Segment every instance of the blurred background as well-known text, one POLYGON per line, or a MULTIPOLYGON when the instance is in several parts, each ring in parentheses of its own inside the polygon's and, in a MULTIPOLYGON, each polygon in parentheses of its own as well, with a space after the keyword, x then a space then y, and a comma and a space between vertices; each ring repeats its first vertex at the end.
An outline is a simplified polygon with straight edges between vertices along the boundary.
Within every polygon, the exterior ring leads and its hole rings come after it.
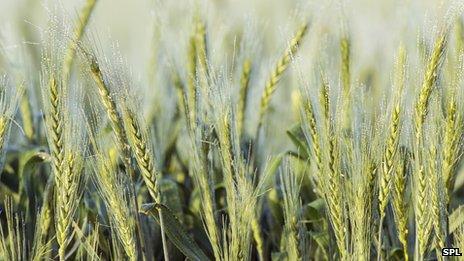
MULTIPOLYGON (((437 24, 437 17, 442 17, 450 6, 460 1, 438 0, 348 0, 344 1, 336 0, 206 0, 199 1, 181 0, 177 1, 161 0, 99 0, 92 19, 91 27, 103 43, 110 37, 119 42, 122 52, 127 55, 131 63, 138 63, 146 59, 153 33, 154 17, 170 17, 179 23, 192 17, 192 13, 197 9, 220 23, 215 25, 229 25, 248 18, 264 23, 266 32, 276 37, 287 34, 288 24, 297 17, 297 20, 305 18, 322 23, 334 29, 339 28, 341 14, 346 17, 350 32, 355 40, 353 46, 357 54, 356 59, 363 60, 379 54, 383 54, 396 44, 400 36, 417 38, 413 31, 419 28, 430 29, 437 24)), ((81 0, 0 0, 0 28, 4 29, 10 27, 26 27, 34 33, 39 34, 41 29, 45 26, 54 6, 65 11, 69 18, 74 18, 85 1, 81 0)), ((177 32, 188 31, 188 28, 178 28, 177 32)), ((270 44, 282 45, 282 41, 275 41, 270 44)), ((23 39, 33 42, 38 39, 23 39)))
MULTIPOLYGON (((271 150, 278 151, 289 144, 284 132, 299 118, 295 91, 304 83, 312 85, 317 77, 319 67, 333 68, 339 65, 338 40, 343 33, 349 35, 351 46, 353 84, 368 87, 375 82, 380 86, 389 87, 389 78, 396 50, 401 42, 405 43, 409 53, 412 79, 421 73, 422 68, 417 61, 417 51, 420 46, 429 46, 438 30, 447 23, 452 23, 451 14, 459 12, 463 1, 429 0, 332 0, 203 0, 199 1, 183 0, 98 0, 86 36, 99 49, 106 51, 115 43, 122 56, 127 62, 135 83, 142 86, 148 94, 141 98, 148 110, 152 108, 149 104, 162 100, 162 91, 152 91, 163 84, 146 81, 153 75, 161 74, 168 67, 176 67, 181 72, 185 69, 188 40, 192 32, 195 17, 204 17, 207 27, 208 49, 212 66, 219 71, 233 72, 236 61, 243 59, 243 55, 251 57, 257 67, 251 81, 251 96, 247 128, 253 134, 259 99, 267 76, 298 27, 305 21, 310 21, 310 30, 302 45, 293 70, 285 76, 272 101, 271 115, 265 131, 275 138, 275 144, 268 144, 271 150)), ((49 18, 58 14, 72 25, 86 0, 0 0, 0 34, 3 51, 14 51, 22 48, 31 49, 31 53, 39 54, 41 33, 46 29, 49 18)), ((338 84, 339 70, 333 69, 327 71, 334 84, 338 84)))

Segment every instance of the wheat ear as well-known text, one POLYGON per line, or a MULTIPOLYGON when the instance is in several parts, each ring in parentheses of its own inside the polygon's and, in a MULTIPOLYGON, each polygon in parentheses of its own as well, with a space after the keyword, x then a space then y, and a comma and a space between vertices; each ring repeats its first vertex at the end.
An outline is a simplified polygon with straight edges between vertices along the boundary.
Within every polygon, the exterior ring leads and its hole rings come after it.
POLYGON ((327 128, 329 127, 330 121, 330 103, 329 84, 323 75, 321 75, 321 82, 322 80, 321 88, 319 96, 319 100, 322 108, 323 110, 323 114, 326 127, 327 128))
POLYGON ((49 232, 49 229, 53 221, 52 212, 53 207, 52 202, 53 202, 54 182, 54 177, 52 173, 48 178, 43 195, 43 201, 41 209, 37 219, 35 233, 35 243, 33 247, 33 254, 32 261, 39 261, 43 259, 43 255, 49 252, 50 244, 44 244, 49 232))
POLYGON ((55 193, 56 197, 56 235, 59 247, 58 251, 60 260, 65 260, 66 249, 72 238, 70 232, 71 226, 73 221, 73 217, 78 205, 78 201, 80 185, 80 175, 82 164, 81 158, 76 158, 74 154, 77 151, 73 149, 65 152, 65 163, 62 167, 64 171, 63 173, 55 173, 55 183, 61 185, 57 185, 57 189, 55 193))
MULTIPOLYGON (((123 119, 125 128, 129 142, 134 152, 134 155, 140 169, 144 181, 148 189, 149 194, 156 203, 160 203, 160 196, 157 181, 160 174, 156 171, 154 163, 154 155, 151 146, 152 142, 149 142, 148 135, 146 129, 141 127, 140 122, 135 113, 123 103, 123 119)), ((169 254, 167 248, 167 242, 165 237, 164 228, 163 213, 161 210, 159 213, 161 233, 163 244, 163 249, 165 260, 169 260, 169 254)))
POLYGON ((190 128, 194 128, 196 123, 197 103, 197 92, 196 87, 197 83, 196 79, 197 71, 197 45, 196 41, 195 36, 190 37, 189 41, 188 52, 188 61, 187 65, 188 73, 187 78, 188 76, 187 85, 187 101, 186 105, 188 109, 186 111, 187 116, 188 114, 187 122, 190 126, 190 128))
POLYGON ((299 182, 296 173, 292 173, 292 170, 283 171, 280 178, 282 183, 283 203, 283 211, 285 223, 284 224, 284 228, 286 237, 286 251, 287 251, 289 260, 304 260, 307 258, 305 250, 305 230, 306 230, 302 224, 302 218, 300 210, 301 206, 301 200, 299 195, 300 191, 299 182))
POLYGON ((345 204, 342 197, 341 174, 339 169, 340 162, 339 155, 337 151, 338 142, 333 134, 333 130, 329 129, 327 136, 328 147, 329 145, 327 168, 324 168, 324 172, 327 171, 323 178, 322 185, 324 196, 328 210, 330 221, 336 238, 336 242, 340 255, 340 259, 345 260, 348 254, 346 243, 347 229, 345 223, 345 204))
POLYGON ((259 114, 258 121, 258 126, 257 133, 259 133, 260 128, 262 124, 263 118, 269 106, 269 103, 273 93, 276 91, 278 82, 279 82, 283 74, 287 69, 300 44, 306 33, 308 28, 308 24, 304 24, 296 33, 290 42, 289 46, 286 50, 283 55, 278 61, 266 83, 263 93, 261 97, 259 114))
POLYGON ((3 166, 3 160, 5 149, 9 136, 10 128, 19 104, 21 98, 24 90, 22 86, 15 88, 7 85, 7 79, 0 77, 0 140, 0 170, 3 166))
POLYGON ((201 85, 204 88, 206 88, 208 84, 208 80, 210 75, 208 65, 207 38, 206 30, 206 26, 204 22, 197 18, 196 24, 195 39, 196 45, 195 43, 196 49, 195 47, 196 52, 198 69, 197 70, 197 75, 199 76, 201 85))
POLYGON ((309 97, 307 101, 303 106, 304 106, 303 110, 305 123, 306 123, 309 130, 310 141, 308 143, 315 160, 316 169, 315 182, 316 188, 316 192, 320 195, 322 195, 323 191, 321 184, 319 184, 322 180, 322 175, 324 170, 322 158, 323 157, 321 148, 320 143, 320 137, 318 133, 315 115, 314 113, 314 109, 309 97))
POLYGON ((382 163, 381 162, 382 170, 379 176, 379 185, 378 200, 380 220, 379 221, 379 249, 378 253, 379 253, 378 259, 380 259, 382 240, 382 232, 383 222, 385 215, 385 211, 390 198, 392 174, 394 170, 395 159, 398 150, 401 128, 401 97, 404 86, 406 55, 403 45, 400 45, 398 53, 397 61, 395 65, 395 83, 394 81, 395 88, 394 101, 389 126, 389 132, 386 143, 382 163))
POLYGON ((51 74, 48 85, 49 95, 49 107, 47 115, 47 121, 46 121, 48 129, 49 140, 51 140, 50 145, 50 150, 52 158, 53 172, 64 172, 61 168, 63 163, 64 158, 63 143, 63 116, 61 113, 62 109, 62 97, 61 88, 58 84, 54 76, 51 74))
POLYGON ((105 109, 116 137, 117 143, 119 149, 122 153, 122 159, 127 172, 134 179, 134 173, 131 166, 130 151, 130 147, 128 143, 127 138, 124 133, 124 129, 123 122, 119 113, 117 109, 116 103, 111 95, 110 90, 104 79, 103 75, 101 71, 98 63, 95 58, 92 57, 90 61, 91 70, 91 74, 98 88, 98 92, 99 92, 102 103, 105 109))
POLYGON ((351 46, 350 41, 348 37, 347 36, 343 36, 340 40, 340 44, 341 64, 341 76, 343 92, 343 93, 346 99, 351 89, 351 79, 350 66, 351 46))
POLYGON ((398 164, 396 164, 395 170, 393 178, 393 182, 392 203, 394 215, 394 220, 396 228, 398 234, 398 238, 403 247, 403 251, 405 260, 408 260, 408 210, 405 197, 406 199, 407 173, 408 156, 405 152, 401 152, 401 158, 398 164))
POLYGON ((32 112, 31 105, 29 99, 29 92, 27 91, 26 90, 20 102, 19 107, 20 112, 23 125, 24 132, 26 137, 31 142, 34 138, 34 126, 32 112))
POLYGON ((414 124, 415 128, 416 142, 420 139, 423 131, 423 125, 428 112, 428 105, 430 100, 431 94, 439 76, 439 71, 444 58, 445 54, 447 40, 447 33, 441 33, 435 43, 434 49, 427 66, 424 79, 420 91, 419 96, 416 102, 415 107, 414 124))
MULTIPOLYGON (((423 143, 423 132, 424 124, 428 111, 429 103, 433 88, 436 84, 439 74, 439 70, 443 61, 446 48, 447 36, 446 32, 439 35, 435 43, 435 45, 427 66, 422 86, 420 90, 419 96, 416 102, 414 112, 415 155, 419 158, 419 162, 421 162, 419 153, 419 149, 423 143)), ((426 173, 423 166, 419 163, 415 172, 416 177, 415 192, 416 193, 415 202, 416 209, 415 214, 417 237, 417 245, 416 249, 419 259, 423 256, 428 239, 427 230, 427 220, 426 209, 427 195, 426 186, 427 182, 426 173)))
POLYGON ((350 110, 351 108, 351 101, 350 97, 351 89, 351 73, 350 69, 351 57, 351 44, 350 39, 347 33, 344 33, 340 40, 340 47, 341 63, 340 67, 341 73, 341 84, 342 88, 341 95, 343 105, 342 106, 343 110, 342 111, 342 126, 347 130, 349 130, 351 121, 352 114, 350 110))
POLYGON ((401 126, 400 127, 401 121, 401 99, 402 91, 404 87, 405 69, 406 57, 404 47, 400 46, 396 65, 395 66, 395 85, 396 89, 395 93, 394 102, 389 125, 389 135, 388 135, 383 158, 382 167, 379 184, 379 210, 381 218, 383 218, 385 214, 385 209, 388 203, 388 198, 390 193, 391 179, 394 166, 395 157, 398 150, 401 126))
POLYGON ((63 59, 63 69, 62 74, 64 81, 68 81, 70 74, 72 65, 75 55, 78 41, 81 39, 85 31, 85 29, 89 21, 91 15, 95 7, 97 0, 87 0, 85 4, 80 13, 77 23, 76 27, 74 29, 74 33, 73 37, 70 41, 67 50, 63 59))
MULTIPOLYGON (((66 175, 64 168, 65 153, 64 150, 64 138, 63 125, 64 127, 63 104, 62 97, 63 97, 61 85, 59 85, 53 73, 52 72, 46 84, 48 93, 44 96, 46 107, 46 122, 48 141, 50 150, 53 176, 55 184, 59 184, 62 179, 69 179, 61 177, 66 175)), ((65 212, 59 207, 64 204, 69 203, 67 199, 62 197, 63 194, 61 189, 57 187, 54 192, 55 206, 56 213, 55 217, 56 237, 59 247, 60 260, 64 260, 64 252, 67 245, 67 241, 69 225, 67 221, 69 217, 69 208, 64 208, 65 212)), ((43 215, 47 215, 47 211, 43 210, 43 215)), ((65 188, 63 185, 61 188, 65 188)))
POLYGON ((442 170, 443 180, 446 188, 445 193, 447 204, 449 203, 450 193, 452 192, 456 173, 456 168, 460 155, 460 140, 462 133, 462 129, 460 125, 462 124, 462 114, 458 110, 457 105, 456 94, 454 90, 449 94, 449 100, 446 107, 446 111, 444 129, 444 133, 442 151, 442 170))
POLYGON ((105 201, 106 206, 109 211, 113 226, 128 258, 133 261, 137 260, 137 254, 136 239, 134 234, 135 228, 135 224, 130 214, 130 210, 126 202, 124 192, 125 190, 121 178, 116 177, 118 176, 117 170, 113 167, 117 165, 107 157, 103 156, 102 152, 99 152, 95 159, 95 173, 97 177, 97 183, 99 190, 105 201))
POLYGON ((137 235, 141 250, 145 253, 144 239, 142 235, 140 218, 138 210, 139 208, 138 202, 136 196, 136 191, 134 183, 135 175, 131 162, 131 152, 129 142, 124 130, 124 124, 110 91, 109 87, 106 83, 99 65, 95 57, 83 51, 90 64, 90 69, 92 77, 96 83, 101 100, 109 119, 116 138, 116 143, 121 154, 121 158, 123 162, 126 172, 131 179, 131 190, 133 205, 137 218, 136 223, 137 235))
POLYGON ((221 234, 217 224, 215 197, 215 192, 213 188, 213 182, 210 176, 206 156, 204 150, 204 144, 201 142, 206 139, 206 127, 202 127, 191 133, 190 141, 191 151, 193 151, 193 161, 191 167, 195 183, 200 188, 200 196, 203 203, 202 213, 207 233, 213 249, 214 257, 217 260, 221 260, 223 253, 221 242, 221 234))
POLYGON ((250 80, 251 70, 251 61, 248 59, 246 59, 243 64, 242 72, 240 80, 240 86, 238 103, 237 118, 237 127, 239 132, 239 136, 241 136, 244 131, 244 123, 245 115, 247 104, 249 84, 250 80))
POLYGON ((347 232, 345 215, 345 203, 342 197, 342 191, 343 187, 341 184, 340 161, 338 149, 338 140, 331 122, 330 111, 329 85, 322 75, 322 87, 319 99, 322 106, 324 117, 324 122, 325 130, 322 137, 324 138, 328 148, 325 152, 320 152, 322 161, 323 163, 321 167, 320 188, 327 207, 329 220, 335 235, 336 242, 341 260, 345 260, 348 256, 348 250, 346 244, 347 232))
POLYGON ((61 82, 57 82, 52 72, 49 82, 48 99, 44 102, 48 104, 46 112, 46 121, 48 140, 51 151, 53 176, 56 188, 54 191, 55 197, 55 223, 56 237, 58 244, 58 255, 61 261, 65 259, 66 249, 72 238, 70 231, 76 209, 79 203, 80 195, 81 173, 83 162, 83 150, 81 146, 84 141, 84 137, 77 127, 77 123, 68 118, 69 112, 62 97, 68 97, 67 94, 62 92, 62 87, 61 82))
POLYGON ((430 226, 432 226, 435 234, 433 234, 436 247, 437 256, 441 256, 441 249, 443 249, 445 244, 444 233, 443 235, 442 216, 443 202, 441 197, 442 193, 441 189, 443 186, 442 179, 438 178, 439 173, 437 167, 437 150, 436 146, 432 144, 429 149, 428 172, 427 174, 430 187, 430 194, 429 198, 431 207, 430 211, 431 213, 431 219, 430 226))

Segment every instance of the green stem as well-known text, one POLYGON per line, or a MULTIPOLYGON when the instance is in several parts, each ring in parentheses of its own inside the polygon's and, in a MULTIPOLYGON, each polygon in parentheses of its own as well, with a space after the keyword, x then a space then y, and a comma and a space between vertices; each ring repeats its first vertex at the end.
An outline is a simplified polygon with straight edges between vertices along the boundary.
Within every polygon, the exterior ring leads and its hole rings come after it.
POLYGON ((165 261, 169 261, 169 255, 168 250, 167 243, 164 231, 164 223, 163 212, 160 208, 159 214, 160 224, 161 235, 162 239, 163 250, 164 258, 165 261))

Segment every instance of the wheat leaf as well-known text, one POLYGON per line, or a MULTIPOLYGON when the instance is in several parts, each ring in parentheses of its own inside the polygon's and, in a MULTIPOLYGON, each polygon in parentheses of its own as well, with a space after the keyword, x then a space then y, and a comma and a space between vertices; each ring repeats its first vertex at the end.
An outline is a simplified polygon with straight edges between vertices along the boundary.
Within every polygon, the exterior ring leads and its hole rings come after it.
POLYGON ((209 259, 196 243, 187 233, 178 219, 174 214, 169 208, 162 204, 152 203, 143 204, 140 212, 145 214, 150 215, 159 223, 159 211, 161 211, 164 217, 165 232, 168 237, 173 244, 188 258, 192 260, 209 260, 209 259))

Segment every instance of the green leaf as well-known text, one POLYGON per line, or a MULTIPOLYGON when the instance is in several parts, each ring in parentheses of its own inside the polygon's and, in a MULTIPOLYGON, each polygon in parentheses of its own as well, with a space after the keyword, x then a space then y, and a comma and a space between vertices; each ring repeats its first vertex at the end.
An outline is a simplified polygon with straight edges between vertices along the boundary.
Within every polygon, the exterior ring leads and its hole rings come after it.
POLYGON ((178 184, 174 181, 170 179, 162 179, 159 184, 160 188, 161 201, 164 205, 168 206, 179 219, 181 223, 184 223, 184 217, 182 209, 181 195, 181 191, 179 188, 178 184))
MULTIPOLYGON (((34 180, 33 173, 37 170, 36 166, 41 163, 49 160, 49 155, 41 151, 41 148, 38 148, 22 153, 19 158, 19 166, 18 170, 19 184, 19 190, 20 206, 28 202, 28 210, 32 211, 31 215, 35 215, 35 211, 36 205, 35 199, 34 188, 37 189, 37 186, 33 186, 34 180)), ((38 195, 40 193, 37 191, 38 195)))
MULTIPOLYGON (((188 205, 189 207, 189 211, 197 215, 200 215, 200 211, 202 206, 201 194, 200 193, 200 188, 196 187, 195 187, 190 195, 190 200, 188 205)), ((220 182, 215 184, 214 185, 214 190, 216 191, 219 189, 227 189, 225 188, 225 184, 224 182, 220 182)))
POLYGON ((396 247, 392 249, 389 252, 388 256, 389 256, 388 260, 404 260, 404 250, 403 252, 402 248, 396 247))
POLYGON ((314 221, 319 220, 323 218, 323 214, 325 207, 325 203, 323 199, 319 198, 315 200, 306 205, 304 209, 305 217, 309 221, 314 221))
MULTIPOLYGON (((99 256, 96 250, 94 245, 90 243, 93 238, 94 236, 98 236, 99 227, 98 226, 98 222, 96 227, 92 230, 92 235, 88 236, 86 236, 77 223, 73 221, 72 224, 73 231, 77 236, 79 240, 80 241, 75 243, 73 249, 68 253, 68 257, 72 255, 73 252, 77 251, 78 248, 81 244, 86 251, 87 257, 90 257, 92 261, 93 260, 100 260, 99 256)), ((86 222, 86 220, 85 223, 81 226, 85 228, 86 222)))
POLYGON ((281 200, 279 197, 278 190, 277 192, 276 188, 272 188, 267 195, 267 200, 269 208, 270 211, 272 216, 278 223, 283 222, 283 217, 281 205, 281 200))
POLYGON ((304 141, 301 137, 301 128, 299 123, 298 125, 286 131, 287 134, 293 143, 296 147, 298 151, 298 152, 302 158, 309 159, 309 154, 310 156, 309 150, 304 141))
POLYGON ((328 257, 327 249, 329 245, 329 236, 327 231, 317 232, 310 231, 308 232, 311 238, 316 242, 319 247, 323 252, 326 258, 328 257))
MULTIPOLYGON (((260 194, 263 192, 273 179, 275 173, 280 165, 282 161, 285 156, 285 153, 281 153, 270 160, 265 170, 264 169, 263 179, 260 183, 259 190, 260 194)), ((281 204, 278 191, 274 186, 271 186, 266 196, 268 201, 269 206, 272 216, 279 222, 283 221, 282 210, 280 204, 281 204)))
POLYGON ((449 225, 450 233, 452 233, 462 225, 464 221, 464 205, 462 205, 453 211, 453 212, 449 217, 449 225))
POLYGON ((299 160, 305 161, 306 163, 307 159, 308 158, 305 158, 299 153, 292 151, 287 151, 286 154, 287 155, 299 160))
POLYGON ((203 252, 197 244, 188 234, 185 230, 180 222, 174 214, 169 208, 162 204, 154 203, 147 204, 143 204, 140 212, 151 215, 159 224, 159 213, 161 212, 164 218, 164 231, 172 243, 188 258, 192 260, 209 260, 205 253, 203 252))
POLYGON ((288 259, 287 254, 286 252, 273 252, 271 255, 271 260, 274 261, 281 261, 286 260, 288 259))
POLYGON ((42 162, 50 160, 50 156, 46 153, 42 151, 41 152, 41 148, 36 148, 38 149, 31 150, 21 154, 19 161, 19 173, 22 174, 27 173, 33 170, 35 165, 42 162))
POLYGON ((286 153, 281 153, 271 159, 267 165, 264 171, 262 176, 263 178, 262 184, 265 185, 269 184, 270 181, 273 176, 274 178, 274 175, 277 169, 280 165, 284 157, 285 157, 286 153))

